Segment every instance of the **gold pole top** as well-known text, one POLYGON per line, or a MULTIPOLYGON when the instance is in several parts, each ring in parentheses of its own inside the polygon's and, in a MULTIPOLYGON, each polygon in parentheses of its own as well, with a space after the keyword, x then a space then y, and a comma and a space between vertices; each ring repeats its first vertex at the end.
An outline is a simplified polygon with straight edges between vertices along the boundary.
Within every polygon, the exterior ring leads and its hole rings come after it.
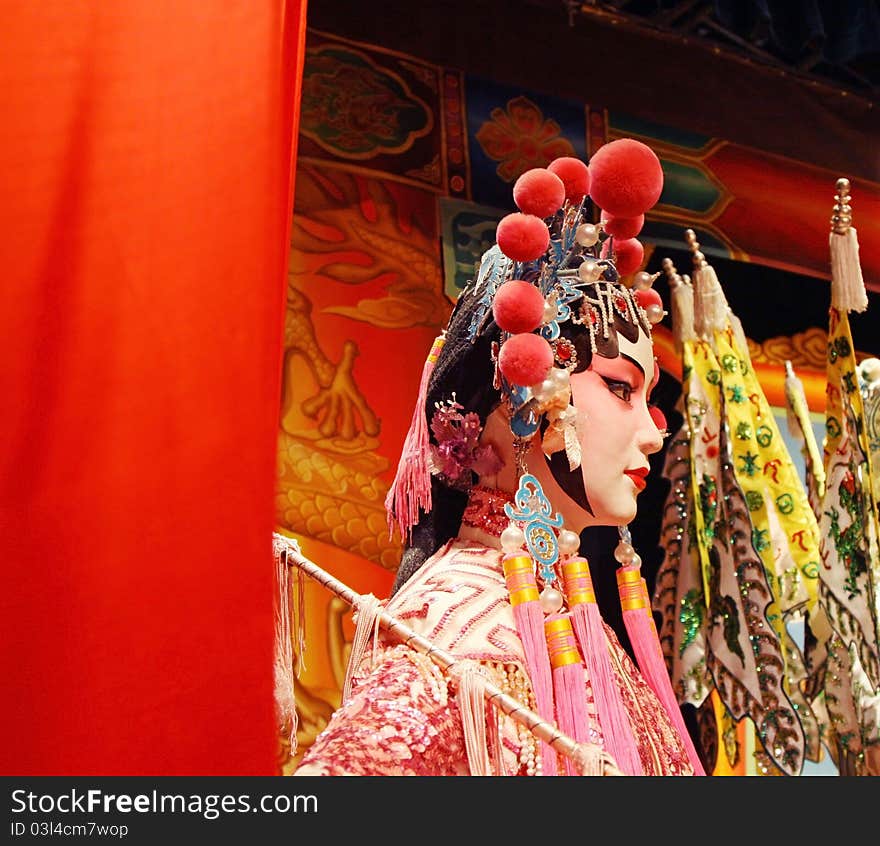
POLYGON ((672 260, 667 257, 662 260, 661 267, 667 278, 670 289, 677 287, 682 284, 684 284, 684 280, 677 270, 672 260))
POLYGON ((693 254, 693 263, 695 271, 707 266, 707 262, 704 255, 700 250, 700 244, 697 242, 695 232, 691 229, 685 230, 685 239, 693 254))
POLYGON ((852 209, 850 203, 850 181, 846 178, 839 178, 836 183, 837 194, 835 194, 835 203, 831 219, 831 232, 842 235, 848 231, 852 224, 852 209))

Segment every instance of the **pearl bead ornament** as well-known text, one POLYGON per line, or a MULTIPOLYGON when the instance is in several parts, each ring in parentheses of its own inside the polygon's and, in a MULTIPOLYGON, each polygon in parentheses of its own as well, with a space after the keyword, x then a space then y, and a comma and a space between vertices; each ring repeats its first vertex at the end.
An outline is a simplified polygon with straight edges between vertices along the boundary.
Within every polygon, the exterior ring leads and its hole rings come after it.
POLYGON ((581 281, 587 283, 597 282, 602 272, 601 266, 591 259, 587 259, 581 263, 578 269, 578 276, 581 281))
POLYGON ((546 403, 551 401, 555 395, 556 389, 555 383, 549 376, 537 385, 532 387, 532 397, 540 403, 546 403))
POLYGON ((558 399, 566 398, 570 390, 569 371, 564 368, 552 367, 546 378, 532 387, 532 397, 540 403, 551 403, 558 399))
POLYGON ((547 586, 541 592, 539 596, 539 600, 541 607, 545 614, 551 614, 556 613, 561 610, 564 600, 562 593, 553 587, 547 586))
POLYGON ((557 391, 567 389, 570 384, 570 375, 568 370, 564 368, 554 368, 550 371, 549 378, 552 383, 553 383, 557 391))
POLYGON ((651 274, 645 271, 641 271, 634 275, 633 288, 637 290, 646 290, 652 287, 654 278, 651 274))
POLYGON ((617 545, 614 551, 614 557, 617 562, 622 565, 627 565, 632 563, 637 554, 631 544, 625 541, 620 541, 617 545))
POLYGON ((662 306, 659 306, 655 304, 649 304, 645 310, 648 321, 653 325, 659 323, 665 315, 665 311, 662 306))
POLYGON ((559 549, 562 554, 572 555, 578 552, 580 545, 580 536, 575 532, 566 529, 560 532, 558 539, 559 549))
POLYGON ((502 549, 505 553, 514 553, 520 551, 525 543, 525 537, 523 532, 517 525, 510 523, 502 532, 500 538, 502 549))
POLYGON ((589 223, 579 224, 575 231, 575 240, 580 246, 591 247, 595 245, 599 239, 599 232, 596 225, 589 223))

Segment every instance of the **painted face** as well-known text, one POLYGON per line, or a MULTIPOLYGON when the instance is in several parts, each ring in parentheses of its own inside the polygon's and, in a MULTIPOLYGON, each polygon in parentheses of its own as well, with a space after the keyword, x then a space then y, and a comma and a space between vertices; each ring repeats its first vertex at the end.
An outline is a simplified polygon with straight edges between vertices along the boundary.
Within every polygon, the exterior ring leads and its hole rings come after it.
POLYGON ((662 449, 663 437, 649 411, 648 398, 659 375, 653 355, 652 341, 640 331, 635 343, 619 335, 620 355, 612 360, 595 354, 588 370, 571 375, 572 402, 577 410, 583 458, 581 469, 588 507, 592 514, 587 522, 600 525, 622 525, 631 522, 636 514, 636 497, 645 488, 649 465, 648 456, 662 449))

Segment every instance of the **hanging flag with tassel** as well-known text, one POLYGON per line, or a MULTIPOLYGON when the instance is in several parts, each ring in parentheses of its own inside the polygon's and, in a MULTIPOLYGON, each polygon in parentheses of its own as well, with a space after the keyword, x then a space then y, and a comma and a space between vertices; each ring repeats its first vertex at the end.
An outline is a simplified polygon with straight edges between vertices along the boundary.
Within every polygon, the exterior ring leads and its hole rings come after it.
POLYGON ((823 691, 834 736, 828 739, 840 771, 859 775, 880 774, 880 737, 878 733, 877 703, 880 699, 880 648, 878 644, 878 598, 880 594, 880 558, 878 554, 878 522, 872 482, 864 414, 848 312, 866 310, 867 299, 858 258, 857 232, 852 225, 849 180, 839 179, 837 185, 829 244, 831 257, 831 303, 829 314, 824 453, 825 488, 819 515, 822 560, 818 596, 823 613, 811 627, 814 640, 809 656, 813 675, 812 690, 823 691))
MULTIPOLYGON (((691 471, 690 429, 686 418, 671 439, 665 453, 663 475, 671 484, 662 511, 660 544, 665 554, 656 574, 652 608, 660 617, 659 637, 667 667, 678 702, 700 708, 715 686, 707 667, 706 625, 707 605, 703 584, 700 558, 695 542, 691 471)), ((672 261, 666 258, 662 265, 669 283, 673 337, 676 350, 682 355, 685 343, 692 347, 694 340, 693 290, 689 277, 679 275, 672 261)))
POLYGON ((798 685, 805 672, 801 654, 785 624, 805 612, 815 600, 815 571, 818 565, 818 532, 801 483, 752 368, 744 331, 728 305, 716 273, 700 251, 692 229, 685 234, 694 257, 694 332, 698 340, 682 344, 686 417, 691 443, 691 479, 694 507, 694 534, 701 561, 707 609, 707 663, 723 703, 737 721, 748 715, 755 724, 761 743, 759 769, 798 775, 806 758, 819 754, 818 726, 798 685))

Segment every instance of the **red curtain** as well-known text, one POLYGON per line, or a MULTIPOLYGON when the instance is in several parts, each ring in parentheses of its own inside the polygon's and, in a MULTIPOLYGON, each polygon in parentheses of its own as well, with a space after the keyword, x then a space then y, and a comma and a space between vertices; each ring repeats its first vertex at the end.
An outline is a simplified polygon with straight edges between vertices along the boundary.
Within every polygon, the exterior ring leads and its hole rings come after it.
POLYGON ((0 54, 0 245, 0 403, 0 541, 6 576, 0 594, 3 637, 1 767, 4 774, 273 774, 278 750, 272 698, 273 576, 271 545, 283 314, 306 0, 129 0, 110 2, 9 0, 0 11, 4 47, 0 54))

